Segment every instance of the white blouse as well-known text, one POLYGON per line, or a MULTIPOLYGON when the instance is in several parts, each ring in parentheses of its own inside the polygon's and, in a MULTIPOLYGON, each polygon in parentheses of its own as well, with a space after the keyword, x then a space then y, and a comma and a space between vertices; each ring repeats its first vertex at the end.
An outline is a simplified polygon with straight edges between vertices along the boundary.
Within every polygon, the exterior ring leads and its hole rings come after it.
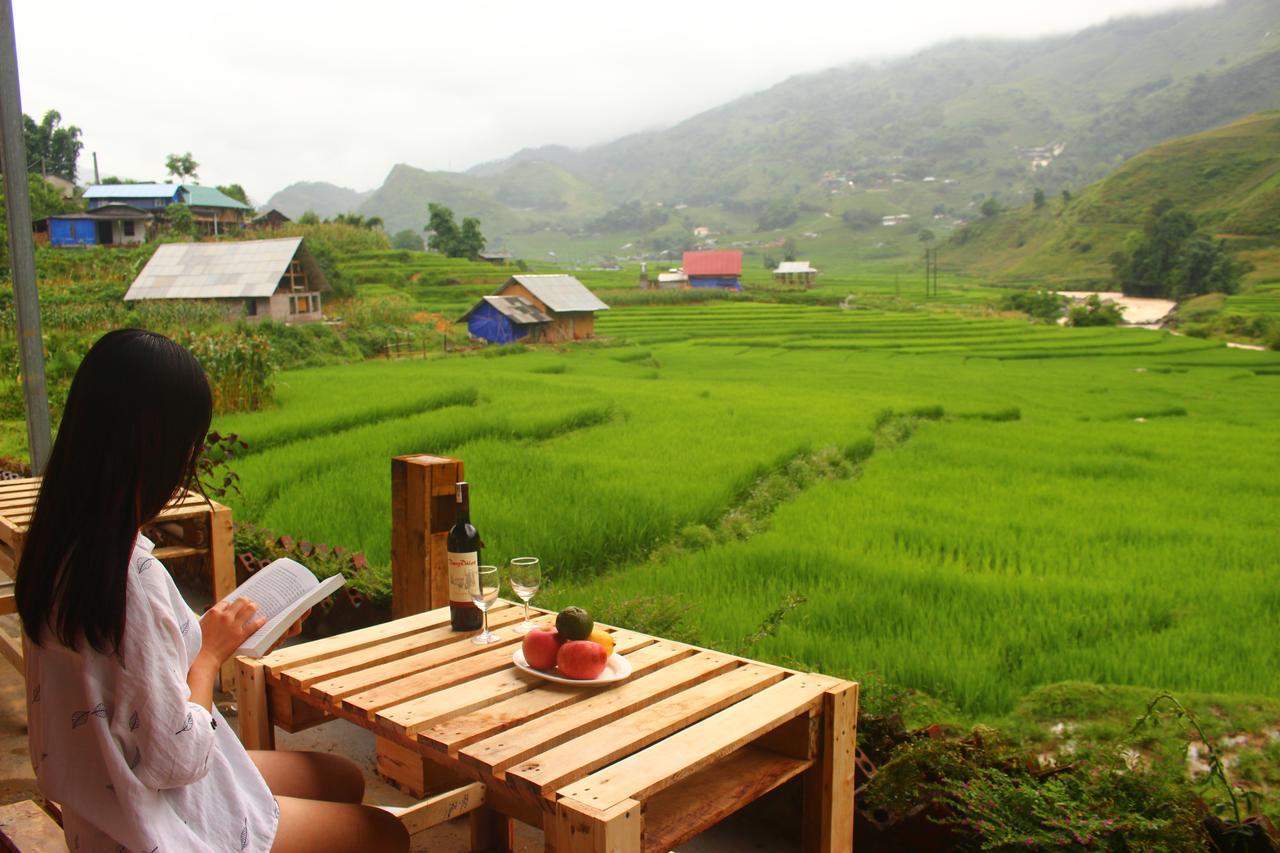
POLYGON ((154 544, 139 534, 128 567, 125 632, 118 654, 101 655, 85 643, 79 651, 67 649, 45 631, 40 646, 27 642, 26 668, 30 754, 41 792, 61 805, 68 848, 86 853, 187 853, 191 851, 269 851, 276 833, 279 809, 263 778, 222 716, 190 701, 187 673, 202 644, 199 618, 183 600, 166 568, 151 555, 154 544))

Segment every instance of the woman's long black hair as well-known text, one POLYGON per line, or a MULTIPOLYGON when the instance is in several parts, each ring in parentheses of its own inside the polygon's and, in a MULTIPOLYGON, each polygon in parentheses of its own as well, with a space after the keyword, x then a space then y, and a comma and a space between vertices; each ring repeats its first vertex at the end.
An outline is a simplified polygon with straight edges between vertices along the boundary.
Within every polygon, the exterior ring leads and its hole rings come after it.
POLYGON ((88 352, 74 376, 22 554, 15 585, 15 598, 26 635, 38 645, 47 630, 66 647, 78 648, 81 639, 104 654, 118 649, 124 634, 128 561, 139 527, 156 516, 181 485, 188 484, 211 420, 212 396, 202 368, 192 355, 165 336, 138 329, 122 329, 103 335, 88 352))

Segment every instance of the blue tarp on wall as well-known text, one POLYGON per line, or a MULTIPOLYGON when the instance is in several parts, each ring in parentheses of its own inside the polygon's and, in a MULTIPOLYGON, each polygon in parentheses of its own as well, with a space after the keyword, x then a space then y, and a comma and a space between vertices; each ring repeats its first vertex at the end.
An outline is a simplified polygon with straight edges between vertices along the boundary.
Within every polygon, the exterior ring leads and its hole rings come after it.
POLYGON ((528 335, 528 328, 513 323, 490 304, 485 303, 476 308, 468 318, 468 329, 471 335, 494 343, 503 344, 511 343, 528 335))
POLYGON ((83 219, 50 217, 49 222, 50 245, 55 246, 86 245, 97 245, 97 222, 89 219, 83 219))
POLYGON ((735 277, 690 276, 689 282, 691 286, 697 288, 701 287, 706 288, 710 287, 732 289, 740 292, 742 289, 739 279, 735 277))

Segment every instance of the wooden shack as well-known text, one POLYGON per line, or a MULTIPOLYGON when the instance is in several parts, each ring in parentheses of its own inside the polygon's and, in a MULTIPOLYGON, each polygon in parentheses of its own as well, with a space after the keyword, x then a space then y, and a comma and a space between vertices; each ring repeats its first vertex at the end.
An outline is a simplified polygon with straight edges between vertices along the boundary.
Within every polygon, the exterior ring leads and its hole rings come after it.
POLYGON ((813 286, 818 271, 807 261, 782 261, 774 271, 774 283, 780 286, 800 286, 807 289, 813 286))
POLYGON ((211 243, 174 243, 161 245, 132 284, 124 297, 126 301, 150 299, 193 299, 214 300, 226 306, 228 319, 255 321, 266 319, 289 324, 309 323, 323 320, 321 293, 332 289, 301 237, 290 238, 211 243))
POLYGON ((482 299, 458 321, 467 323, 472 336, 497 343, 508 343, 519 340, 558 342, 587 339, 593 336, 595 312, 609 308, 573 276, 556 275, 520 275, 512 277, 495 293, 482 299))

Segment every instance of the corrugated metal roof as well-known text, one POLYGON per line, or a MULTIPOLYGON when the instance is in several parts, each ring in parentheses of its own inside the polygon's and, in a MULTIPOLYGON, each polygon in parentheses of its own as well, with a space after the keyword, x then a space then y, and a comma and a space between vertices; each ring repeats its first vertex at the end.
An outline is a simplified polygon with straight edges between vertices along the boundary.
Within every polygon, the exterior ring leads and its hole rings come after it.
POLYGON ((552 318, 537 308, 527 300, 519 296, 484 296, 483 300, 491 304, 494 308, 514 322, 519 324, 550 323, 552 318))
POLYGON ((153 214, 149 211, 119 203, 111 203, 99 207, 91 211, 50 215, 48 219, 67 219, 109 221, 120 220, 124 221, 133 220, 145 220, 153 218, 153 214))
POLYGON ((247 210, 253 210, 250 206, 226 195, 216 188, 193 185, 184 185, 183 189, 187 195, 187 203, 192 206, 229 208, 247 210))
POLYGON ((714 276, 740 276, 742 271, 742 252, 737 250, 718 250, 714 251, 688 252, 683 253, 683 268, 686 275, 693 276, 697 275, 714 276))
POLYGON ((327 291, 332 288, 304 245, 301 237, 216 243, 174 243, 160 245, 126 293, 124 300, 179 298, 222 298, 267 297, 274 293, 295 254, 303 264, 314 290, 327 291))
POLYGON ((126 198, 130 199, 147 198, 174 198, 182 186, 175 184, 121 184, 117 185, 92 185, 86 189, 83 197, 87 199, 110 198, 126 198))
POLYGON ((784 261, 779 263, 775 273, 802 273, 817 272, 808 261, 784 261))
POLYGON ((549 275, 516 275, 497 292, 499 296, 512 281, 519 283, 553 312, 588 312, 602 310, 608 310, 609 306, 603 302, 573 276, 558 274, 549 275))

